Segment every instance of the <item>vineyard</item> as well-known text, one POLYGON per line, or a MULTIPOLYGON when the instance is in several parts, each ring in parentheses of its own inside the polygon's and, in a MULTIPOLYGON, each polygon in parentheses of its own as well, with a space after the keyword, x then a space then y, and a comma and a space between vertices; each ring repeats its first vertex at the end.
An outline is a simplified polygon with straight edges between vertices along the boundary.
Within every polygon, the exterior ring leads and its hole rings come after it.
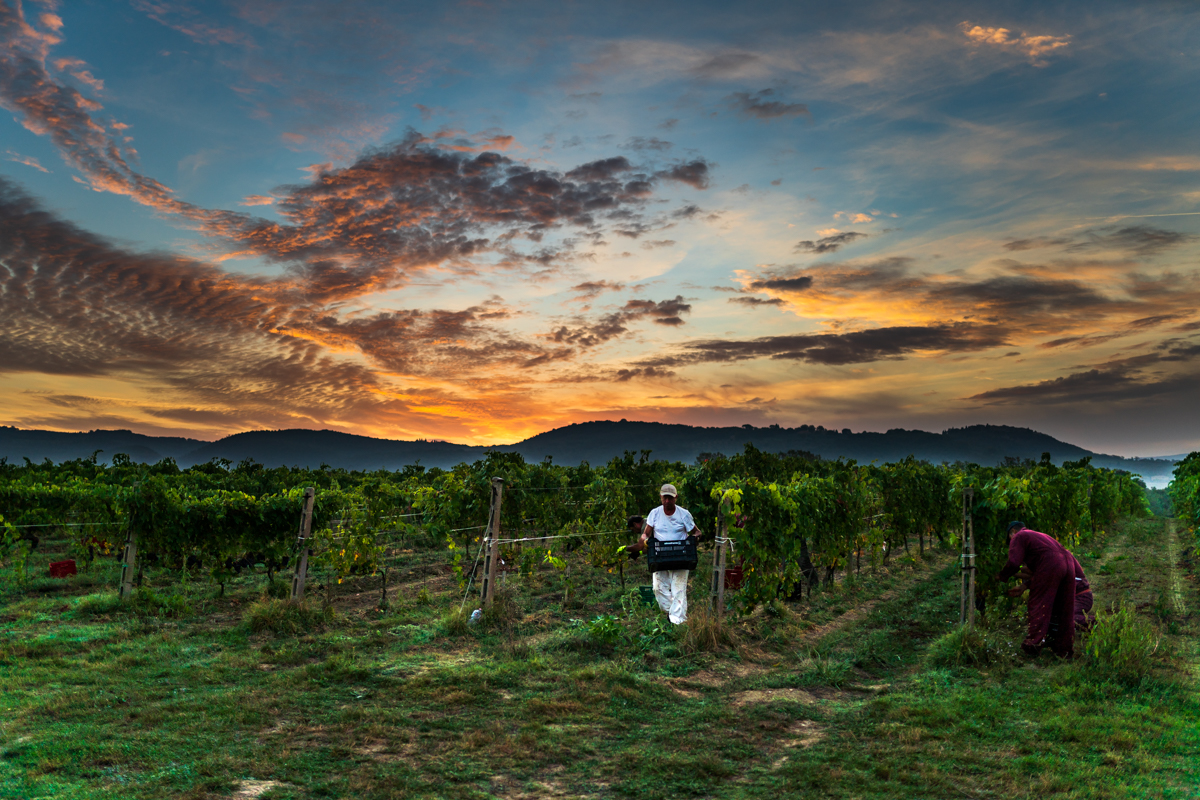
POLYGON ((0 464, 0 796, 14 798, 268 800, 330 798, 779 798, 1127 798, 1192 796, 1200 782, 1200 698, 1195 687, 1199 593, 1195 585, 1197 455, 1181 464, 1170 492, 1180 520, 1148 516, 1144 489, 1133 476, 1078 463, 1014 462, 998 466, 839 462, 751 449, 680 464, 629 453, 600 467, 530 463, 502 453, 454 469, 364 473, 214 462, 182 471, 170 462, 0 464), (1005 528, 1012 518, 1053 534, 1075 551, 1095 591, 1101 622, 1078 642, 1075 662, 1021 656, 1025 608, 993 580, 1006 555, 1005 528), (663 482, 673 482, 704 535, 686 624, 674 627, 644 595, 647 567, 629 556, 627 516, 649 512, 663 482), (959 622, 965 530, 975 541, 975 628, 959 622), (722 564, 737 575, 719 604, 709 602, 708 571, 722 564), (493 604, 480 595, 492 542, 497 556, 493 604), (309 587, 302 602, 288 600, 305 555, 309 587), (53 578, 50 566, 70 560, 79 572, 53 578), (137 546, 133 570, 121 566, 130 542, 137 546))
POLYGON ((279 571, 294 567, 298 556, 297 530, 305 487, 316 488, 310 528, 311 567, 326 583, 340 584, 351 576, 380 575, 385 603, 387 571, 404 568, 405 555, 446 547, 453 570, 465 588, 474 579, 489 521, 490 481, 501 477, 505 487, 499 522, 500 558, 509 570, 527 574, 545 566, 564 568, 563 556, 626 581, 629 514, 644 514, 658 504, 657 489, 664 482, 674 483, 703 531, 724 530, 745 578, 735 600, 741 611, 818 584, 831 585, 839 572, 882 566, 897 553, 960 542, 964 490, 972 490, 971 514, 979 555, 978 603, 985 604, 996 594, 991 579, 1006 558, 1005 525, 1019 518, 1076 549, 1124 515, 1148 514, 1142 484, 1126 473, 1094 468, 1086 461, 1055 466, 1047 459, 1002 467, 936 466, 911 459, 881 466, 771 454, 748 447, 741 456, 704 458, 690 466, 628 454, 600 468, 525 462, 519 455, 498 453, 448 471, 411 467, 397 473, 291 469, 213 462, 181 471, 169 460, 145 466, 118 456, 111 467, 91 461, 0 466, 0 506, 4 528, 0 557, 25 560, 41 536, 67 531, 72 554, 85 570, 111 565, 127 540, 137 541, 139 577, 146 564, 177 571, 182 581, 203 576, 221 589, 240 572, 259 568, 272 583, 279 571))

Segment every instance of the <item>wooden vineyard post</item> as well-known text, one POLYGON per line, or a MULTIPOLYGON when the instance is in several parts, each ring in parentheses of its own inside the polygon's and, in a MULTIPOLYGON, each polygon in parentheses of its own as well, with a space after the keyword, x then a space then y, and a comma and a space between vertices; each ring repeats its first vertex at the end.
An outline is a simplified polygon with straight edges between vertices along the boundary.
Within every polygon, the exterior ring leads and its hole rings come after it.
POLYGON ((970 511, 973 507, 973 489, 968 489, 970 506, 967 517, 969 557, 969 575, 967 621, 968 627, 973 627, 975 623, 976 609, 975 597, 976 593, 976 551, 973 524, 973 515, 970 511))
POLYGON ((975 622, 975 584, 976 580, 975 547, 973 528, 973 517, 971 511, 973 507, 973 487, 963 489, 963 524, 961 569, 962 591, 961 596, 960 623, 973 627, 975 622))
POLYGON ((716 549, 714 553, 711 599, 715 606, 715 612, 718 619, 723 618, 725 607, 724 601, 727 542, 727 523, 724 511, 724 503, 719 508, 718 512, 716 538, 716 549))
POLYGON ((137 548, 135 532, 131 526, 128 532, 122 555, 121 579, 119 593, 120 599, 129 599, 132 594, 136 569, 136 560, 137 548))
POLYGON ((492 479, 491 504, 485 547, 486 551, 483 578, 481 588, 481 599, 483 608, 490 607, 493 601, 495 590, 496 576, 499 570, 499 541, 501 529, 500 523, 504 484, 504 478, 495 477, 492 479))
POLYGON ((307 574, 308 562, 311 550, 308 541, 311 529, 312 515, 315 493, 315 487, 306 487, 304 494, 304 503, 297 542, 299 549, 297 566, 293 576, 291 595, 291 600, 296 603, 303 599, 307 574))

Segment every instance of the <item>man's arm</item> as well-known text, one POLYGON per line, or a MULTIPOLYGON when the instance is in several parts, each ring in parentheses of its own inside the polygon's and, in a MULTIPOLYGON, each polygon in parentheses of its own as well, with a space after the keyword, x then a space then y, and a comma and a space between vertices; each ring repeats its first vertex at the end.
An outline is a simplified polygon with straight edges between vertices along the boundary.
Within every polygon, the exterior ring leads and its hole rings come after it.
POLYGON ((640 552, 646 550, 648 539, 653 535, 654 531, 653 527, 648 524, 645 524, 642 532, 637 542, 627 548, 627 550, 640 552))
POLYGON ((1024 561, 1026 538, 1022 536, 1023 530, 1014 535, 1009 544, 1009 557, 1007 562, 998 575, 998 580, 1002 581, 1006 581, 1012 576, 1016 574, 1024 561))

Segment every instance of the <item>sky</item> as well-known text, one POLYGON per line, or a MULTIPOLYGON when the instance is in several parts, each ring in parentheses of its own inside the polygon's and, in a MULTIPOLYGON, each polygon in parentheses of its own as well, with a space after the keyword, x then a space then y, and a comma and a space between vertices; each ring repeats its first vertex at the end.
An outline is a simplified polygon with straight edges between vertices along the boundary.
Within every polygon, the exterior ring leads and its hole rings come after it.
POLYGON ((253 429, 325 428, 385 438, 504 444, 571 423, 607 418, 715 425, 941 430, 975 424, 1025 425, 1102 453, 1161 456, 1200 448, 1200 103, 1200 6, 1181 2, 542 3, 99 0, 0 2, 0 425, 57 430, 119 429, 209 439, 253 429))

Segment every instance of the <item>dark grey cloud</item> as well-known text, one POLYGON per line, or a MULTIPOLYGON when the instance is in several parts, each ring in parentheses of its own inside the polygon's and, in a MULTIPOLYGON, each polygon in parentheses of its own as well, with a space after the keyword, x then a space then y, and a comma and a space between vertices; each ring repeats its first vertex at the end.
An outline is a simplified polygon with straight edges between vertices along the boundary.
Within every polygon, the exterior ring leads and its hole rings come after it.
POLYGON ((626 382, 636 378, 647 379, 657 379, 673 377, 675 373, 674 371, 653 367, 642 367, 638 368, 621 369, 616 372, 615 376, 615 380, 619 382, 626 382))
POLYGON ((1158 344, 1152 352, 1130 357, 1117 359, 1068 375, 1033 383, 995 389, 966 398, 986 404, 1022 404, 1047 405, 1095 403, 1103 404, 1137 401, 1168 395, 1194 396, 1200 388, 1200 372, 1186 367, 1180 372, 1178 365, 1200 360, 1200 343, 1184 339, 1168 339, 1158 344))
POLYGON ((1144 256, 1154 255, 1181 244, 1194 240, 1195 236, 1144 225, 1134 225, 1122 227, 1112 227, 1083 232, 1070 249, 1076 250, 1091 249, 1117 249, 1144 256))
POLYGON ((587 281, 571 287, 572 291, 581 292, 577 299, 591 300, 598 296, 605 291, 619 291, 624 289, 626 284, 619 282, 611 282, 607 280, 601 280, 597 281, 587 281))
POLYGON ((680 182, 701 190, 708 188, 710 179, 709 164, 703 159, 697 159, 690 162, 681 163, 655 173, 655 177, 680 182))
POLYGON ((1094 250, 1118 250, 1142 256, 1151 256, 1196 239, 1194 235, 1143 225, 1118 226, 1114 225, 1085 230, 1068 237, 1037 237, 1009 241, 1002 246, 1007 250, 1017 252, 1040 248, 1059 247, 1071 252, 1094 250))
POLYGON ((726 102, 737 111, 742 114, 766 121, 809 114, 809 108, 803 103, 789 103, 774 99, 775 90, 767 88, 754 93, 742 92, 733 93, 726 98, 726 102))
POLYGON ((836 252, 842 247, 862 238, 867 238, 868 234, 855 231, 847 231, 820 238, 816 241, 806 240, 798 242, 794 249, 794 251, 821 254, 836 252))
POLYGON ((759 306, 778 306, 785 305, 785 301, 779 298, 771 298, 767 299, 751 296, 741 296, 737 297, 729 298, 728 302, 733 303, 737 303, 754 307, 759 306))
POLYGON ((655 137, 645 137, 637 136, 629 139, 622 147, 628 149, 638 151, 651 151, 664 152, 668 150, 673 146, 672 142, 662 140, 655 137))
POLYGON ((998 316, 1026 317, 1035 314, 1052 314, 1069 312, 1098 314, 1118 304, 1094 288, 1075 280, 1051 280, 1017 275, 997 277, 979 281, 927 287, 927 295, 936 301, 960 303, 974 312, 998 316))
POLYGON ((1069 245, 1072 240, 1067 238, 1039 237, 1015 240, 1002 244, 1003 248, 1009 251, 1018 252, 1047 247, 1057 247, 1069 245))
POLYGON ((1037 383, 992 390, 972 396, 967 399, 987 404, 1022 404, 1045 405, 1138 401, 1174 394, 1194 394, 1200 390, 1200 373, 1191 373, 1159 378, 1121 370, 1094 369, 1037 383))
POLYGON ((761 59, 757 54, 742 52, 729 52, 716 55, 694 68, 694 72, 702 77, 719 78, 732 76, 737 74, 745 67, 755 63, 761 59))
POLYGON ((810 276, 797 276, 786 278, 774 278, 755 280, 749 284, 749 289, 757 291, 772 290, 772 291, 795 292, 803 291, 811 287, 814 279, 810 276))
MULTIPOLYGON (((518 239, 538 242, 546 233, 567 225, 594 231, 604 220, 623 220, 622 230, 638 233, 641 214, 658 178, 636 171, 624 156, 586 163, 563 174, 524 165, 496 152, 448 152, 413 131, 406 140, 368 152, 346 168, 321 170, 309 183, 276 188, 277 210, 286 220, 283 224, 228 212, 208 229, 246 249, 278 261, 295 263, 325 297, 347 296, 403 281, 409 271, 500 249, 511 263, 536 259, 539 254, 516 249, 518 239)), ((703 161, 677 167, 681 174, 663 174, 666 179, 702 181, 705 174, 703 161)))
POLYGON ((562 325, 548 336, 556 344, 580 346, 587 348, 597 346, 627 333, 631 324, 646 319, 658 324, 674 327, 685 324, 682 315, 691 312, 691 307, 681 295, 669 300, 657 301, 636 299, 630 300, 619 310, 591 322, 579 322, 572 325, 562 325))
POLYGON ((1191 316, 1191 313, 1168 313, 1155 315, 1133 320, 1127 326, 1134 329, 1144 329, 1156 327, 1162 324, 1191 316))
POLYGON ((705 340, 690 342, 683 347, 678 356, 642 362, 647 366, 664 366, 683 363, 711 363, 732 362, 761 358, 802 361, 821 365, 841 365, 900 359, 916 351, 963 352, 984 350, 1006 343, 1005 331, 998 326, 984 326, 967 323, 955 323, 935 326, 899 326, 840 333, 805 334, 765 337, 749 340, 705 340))
POLYGON ((567 179, 583 181, 593 181, 610 179, 621 173, 630 171, 634 168, 624 156, 619 156, 587 163, 573 169, 566 174, 567 179))

